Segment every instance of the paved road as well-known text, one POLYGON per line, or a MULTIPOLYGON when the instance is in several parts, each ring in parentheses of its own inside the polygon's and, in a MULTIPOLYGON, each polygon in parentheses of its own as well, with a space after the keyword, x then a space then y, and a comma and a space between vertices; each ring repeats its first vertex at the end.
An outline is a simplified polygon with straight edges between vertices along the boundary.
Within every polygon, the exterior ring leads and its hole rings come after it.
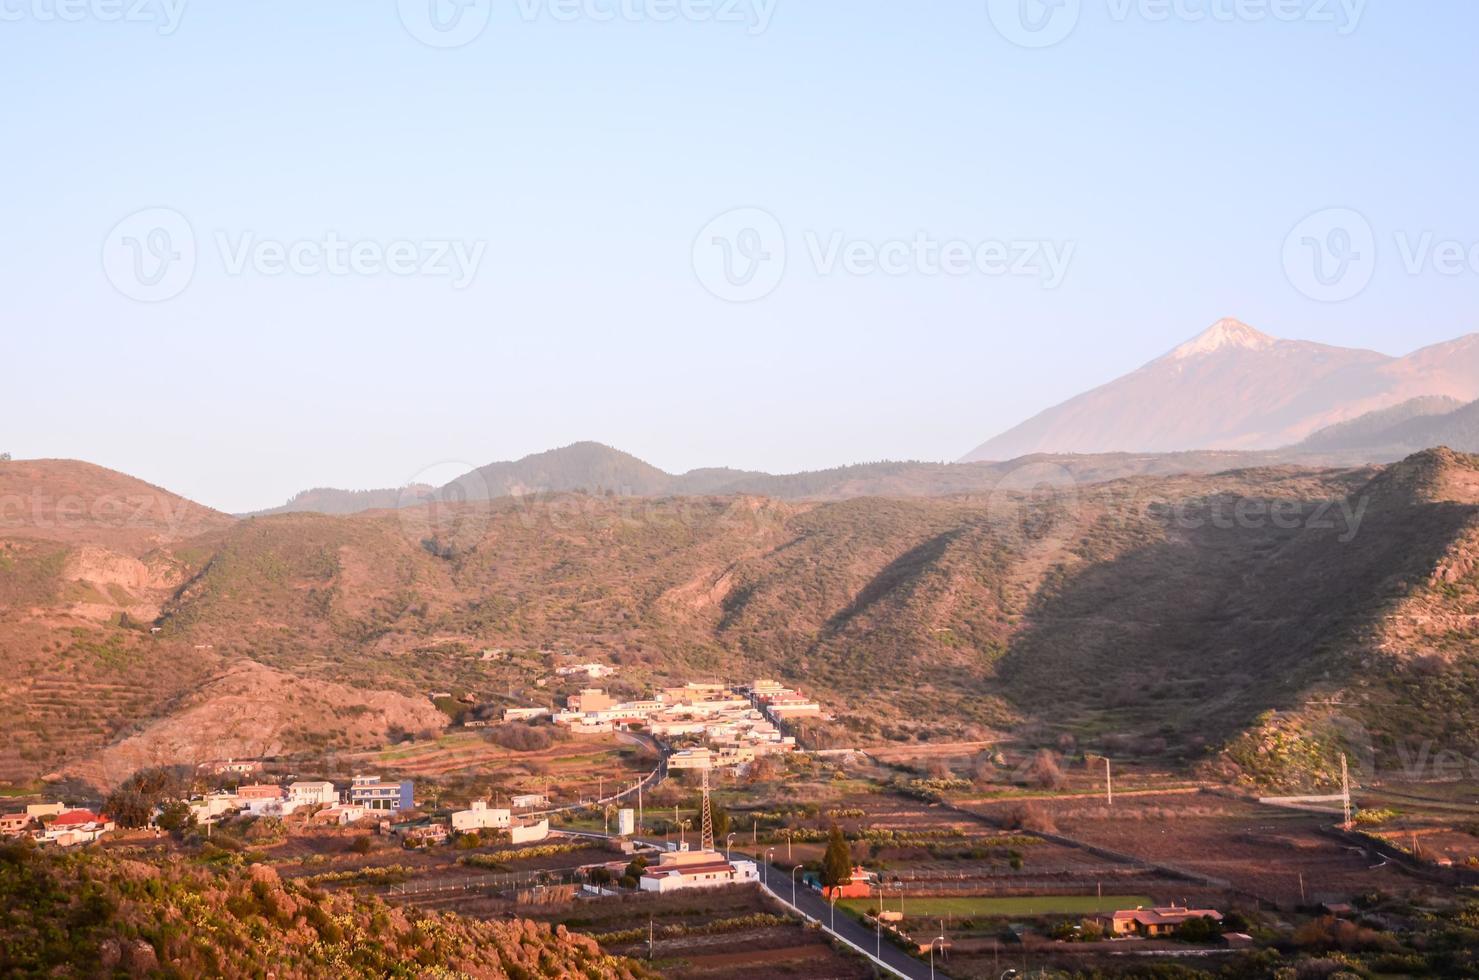
MULTIPOLYGON (((928 980, 932 976, 930 965, 903 952, 885 939, 881 941, 875 929, 870 929, 844 911, 838 911, 835 918, 835 932, 867 953, 878 955, 882 962, 899 975, 915 980, 928 980)), ((834 923, 832 905, 820 895, 798 883, 795 891, 796 901, 794 906, 791 901, 792 891, 788 873, 772 865, 767 872, 769 889, 781 903, 829 927, 834 923)), ((948 977, 943 960, 937 950, 933 976, 940 978, 948 977)), ((754 855, 743 855, 758 862, 764 873, 766 865, 754 855)), ((738 856, 742 853, 737 849, 734 853, 738 856)))

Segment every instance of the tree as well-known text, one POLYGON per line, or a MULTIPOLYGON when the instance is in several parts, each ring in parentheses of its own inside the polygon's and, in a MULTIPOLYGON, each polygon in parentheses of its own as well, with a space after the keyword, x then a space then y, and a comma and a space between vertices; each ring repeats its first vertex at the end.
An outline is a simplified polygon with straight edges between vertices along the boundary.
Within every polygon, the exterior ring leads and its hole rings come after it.
POLYGON ((1204 944, 1211 942, 1222 935, 1222 928, 1217 922, 1209 917, 1200 917, 1187 920, 1176 929, 1176 936, 1179 940, 1190 943, 1204 944))
POLYGON ((197 820, 188 803, 181 800, 174 800, 164 804, 160 813, 155 820, 157 826, 178 838, 183 836, 197 825, 197 820))
POLYGON ((123 828, 139 828, 147 826, 154 815, 155 810, 171 800, 179 800, 188 794, 189 780, 186 769, 179 767, 152 767, 134 773, 106 798, 103 805, 104 812, 123 828))
POLYGON ((1043 788, 1052 789, 1060 788, 1064 782, 1064 776, 1059 766, 1057 758, 1050 750, 1043 749, 1038 752, 1031 766, 1029 773, 1032 781, 1043 788))
POLYGON ((853 865, 849 845, 840 827, 834 825, 829 832, 827 844, 823 859, 822 881, 826 887, 835 887, 850 882, 853 865))
POLYGON ((120 787, 108 796, 103 803, 103 811, 121 827, 133 829, 146 827, 153 815, 154 805, 144 794, 134 789, 120 787))

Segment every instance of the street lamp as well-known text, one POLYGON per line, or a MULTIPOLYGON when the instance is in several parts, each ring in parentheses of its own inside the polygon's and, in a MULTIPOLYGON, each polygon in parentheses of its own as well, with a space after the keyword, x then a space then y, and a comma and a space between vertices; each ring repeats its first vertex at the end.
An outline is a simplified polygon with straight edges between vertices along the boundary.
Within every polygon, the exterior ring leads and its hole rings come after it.
POLYGON ((803 869, 801 865, 795 865, 792 870, 791 874, 792 892, 792 904, 794 908, 797 904, 797 892, 796 873, 803 869))
POLYGON ((765 867, 765 881, 768 887, 768 870, 772 857, 774 854, 774 848, 766 850, 765 867))
POLYGON ((945 937, 941 936, 931 941, 929 948, 930 960, 930 974, 931 980, 935 977, 934 964, 934 950, 937 943, 941 946, 942 955, 944 950, 945 937))
POLYGON ((835 914, 837 899, 837 890, 834 886, 830 897, 831 909, 831 929, 835 934, 835 914))
POLYGON ((726 860, 732 860, 732 846, 736 836, 735 832, 731 832, 727 835, 726 842, 726 860))

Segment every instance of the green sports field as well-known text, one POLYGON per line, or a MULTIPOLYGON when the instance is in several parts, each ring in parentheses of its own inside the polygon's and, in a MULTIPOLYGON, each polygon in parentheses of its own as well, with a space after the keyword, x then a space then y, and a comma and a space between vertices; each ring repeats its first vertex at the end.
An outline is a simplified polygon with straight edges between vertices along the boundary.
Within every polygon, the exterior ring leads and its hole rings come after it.
MULTIPOLYGON (((969 897, 947 898, 904 898, 903 909, 906 917, 1009 918, 1026 918, 1055 915, 1091 915, 1154 905, 1153 900, 1146 896, 1105 895, 1101 897, 1089 895, 1083 896, 969 897)), ((876 908, 876 899, 849 899, 838 903, 855 912, 870 912, 876 908)), ((899 910, 899 898, 892 896, 886 900, 885 910, 899 910)))

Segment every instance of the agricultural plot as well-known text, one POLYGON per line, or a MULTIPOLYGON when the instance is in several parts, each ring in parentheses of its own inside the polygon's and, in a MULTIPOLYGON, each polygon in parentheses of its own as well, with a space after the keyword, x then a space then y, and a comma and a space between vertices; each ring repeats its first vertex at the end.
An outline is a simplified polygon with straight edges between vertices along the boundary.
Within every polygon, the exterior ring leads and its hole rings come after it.
MULTIPOLYGON (((1048 916, 1086 916, 1107 913, 1122 909, 1153 906, 1151 897, 1141 895, 1060 895, 1054 896, 979 897, 928 897, 909 900, 902 906, 906 918, 940 918, 949 917, 965 919, 998 918, 1036 918, 1048 916)), ((866 900, 847 900, 838 903, 857 913, 870 912, 877 908, 877 902, 866 900)))
MULTIPOLYGON (((1226 881, 1230 890, 1284 907, 1323 901, 1347 902, 1357 895, 1378 891, 1401 894, 1411 889, 1413 881, 1395 868, 1322 832, 1331 822, 1329 817, 1283 810, 1235 799, 1205 793, 1193 795, 1142 796, 1116 800, 1112 809, 1100 801, 1041 801, 1034 804, 1043 820, 1061 835, 1145 861, 1226 881)), ((975 808, 986 814, 1000 816, 1007 811, 1001 803, 975 808)))
POLYGON ((753 887, 670 895, 636 895, 575 903, 543 910, 521 907, 520 914, 562 925, 594 937, 606 951, 647 961, 651 935, 652 966, 666 976, 745 980, 756 976, 864 978, 874 975, 861 962, 837 953, 819 931, 804 927, 753 887))

